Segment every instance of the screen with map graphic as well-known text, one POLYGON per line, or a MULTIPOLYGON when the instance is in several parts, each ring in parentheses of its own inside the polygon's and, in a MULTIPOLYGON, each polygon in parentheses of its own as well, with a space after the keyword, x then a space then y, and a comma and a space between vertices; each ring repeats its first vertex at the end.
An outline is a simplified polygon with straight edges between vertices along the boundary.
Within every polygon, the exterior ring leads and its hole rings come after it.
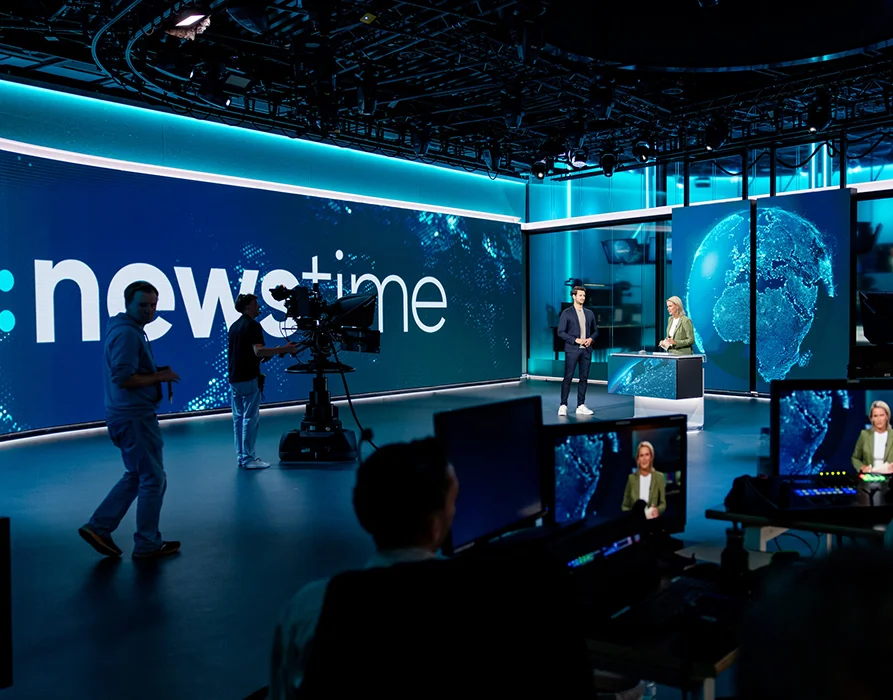
POLYGON ((644 440, 652 444, 654 451, 654 471, 659 473, 664 486, 666 502, 658 518, 668 531, 677 532, 684 529, 686 519, 687 445, 686 420, 684 416, 662 416, 658 417, 553 425, 545 427, 544 446, 547 452, 547 467, 554 469, 554 515, 556 523, 567 523, 587 519, 598 521, 615 520, 629 515, 629 506, 639 498, 637 490, 625 504, 626 493, 631 476, 637 473, 636 449, 644 440))
POLYGON ((752 204, 746 201, 674 208, 672 218, 673 244, 675 248, 672 275, 672 289, 667 292, 682 299, 686 314, 692 321, 695 333, 694 352, 705 354, 704 379, 705 389, 745 392, 750 390, 750 278, 751 260, 750 249, 752 204))
POLYGON ((847 376, 850 336, 850 246, 855 214, 850 190, 833 190, 758 199, 756 211, 757 218, 756 363, 756 391, 768 393, 770 381, 784 379, 843 378, 847 376))
MULTIPOLYGON (((777 475, 813 475, 842 472, 855 475, 854 453, 861 465, 873 459, 874 442, 870 412, 873 403, 879 401, 893 408, 893 380, 873 379, 868 380, 799 380, 775 381, 771 383, 771 452, 773 473, 777 475), (864 449, 859 447, 859 441, 869 439, 864 449)), ((889 451, 893 458, 893 439, 889 451)), ((881 412, 886 413, 882 405, 881 412)))
MULTIPOLYGON (((0 151, 0 435, 103 420, 103 336, 109 316, 123 311, 123 290, 131 281, 146 279, 159 289, 157 318, 145 328, 158 364, 171 366, 181 377, 170 403, 165 395, 158 413, 187 412, 228 407, 227 330, 238 317, 233 301, 241 291, 259 296, 266 345, 284 345, 282 304, 270 296, 271 287, 319 284, 324 299, 331 302, 346 294, 378 294, 374 328, 381 331, 381 354, 339 353, 340 359, 358 370, 347 377, 352 394, 520 377, 521 372, 522 284, 522 244, 519 224, 99 168, 0 151)), ((312 378, 284 372, 295 361, 287 356, 264 364, 266 402, 307 400, 312 378)), ((341 380, 336 376, 329 383, 334 395, 344 395, 341 380)))

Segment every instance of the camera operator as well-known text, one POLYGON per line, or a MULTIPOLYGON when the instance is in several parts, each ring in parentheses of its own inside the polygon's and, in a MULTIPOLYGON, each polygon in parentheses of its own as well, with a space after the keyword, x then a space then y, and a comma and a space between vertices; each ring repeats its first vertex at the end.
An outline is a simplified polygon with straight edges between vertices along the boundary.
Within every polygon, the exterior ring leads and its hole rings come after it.
POLYGON ((240 294, 235 301, 235 309, 243 315, 228 329, 228 375, 232 391, 232 407, 235 441, 239 467, 246 469, 266 469, 270 464, 258 458, 255 451, 258 428, 260 402, 264 376, 260 371, 260 363, 262 359, 285 354, 294 354, 298 346, 293 342, 277 347, 265 347, 263 329, 256 319, 260 312, 257 297, 252 294, 240 294))

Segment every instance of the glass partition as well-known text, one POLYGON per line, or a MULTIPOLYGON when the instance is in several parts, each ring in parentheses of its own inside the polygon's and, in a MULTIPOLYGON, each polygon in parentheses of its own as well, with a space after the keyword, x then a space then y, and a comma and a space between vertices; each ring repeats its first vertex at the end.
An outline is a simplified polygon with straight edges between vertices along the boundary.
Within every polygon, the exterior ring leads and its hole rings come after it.
POLYGON ((663 291, 660 298, 661 308, 657 308, 657 287, 664 274, 657 275, 657 263, 666 257, 659 249, 667 249, 670 220, 663 220, 530 235, 529 243, 529 347, 528 372, 532 375, 563 376, 563 343, 556 338, 560 313, 572 303, 570 293, 574 284, 581 283, 587 290, 587 306, 595 313, 599 334, 595 344, 590 379, 606 379, 607 357, 612 352, 654 349, 656 340, 656 320, 663 322, 663 291))

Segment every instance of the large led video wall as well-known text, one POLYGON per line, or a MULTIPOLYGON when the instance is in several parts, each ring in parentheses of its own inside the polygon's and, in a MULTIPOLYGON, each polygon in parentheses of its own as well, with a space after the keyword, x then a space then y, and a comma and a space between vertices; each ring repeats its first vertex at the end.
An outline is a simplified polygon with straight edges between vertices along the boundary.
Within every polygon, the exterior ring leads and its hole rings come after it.
MULTIPOLYGON (((112 170, 0 152, 0 434, 103 420, 103 335, 109 316, 124 310, 123 289, 132 281, 145 278, 159 289, 158 318, 145 328, 159 365, 170 365, 182 378, 170 403, 165 396, 160 412, 195 411, 229 406, 226 329, 238 318, 233 299, 240 293, 255 293, 262 301, 260 318, 268 345, 283 344, 283 306, 269 295, 271 287, 318 284, 327 302, 349 293, 379 293, 375 328, 381 331, 381 354, 339 352, 339 359, 357 369, 347 376, 352 394, 517 377, 521 371, 521 233, 517 224, 112 170)), ((307 399, 311 377, 285 373, 295 360, 288 356, 265 363, 267 403, 307 399)), ((339 375, 329 375, 333 394, 344 393, 339 375)))
POLYGON ((755 351, 756 375, 753 380, 755 390, 766 394, 773 379, 846 378, 850 332, 850 244, 854 218, 850 190, 833 190, 758 199, 755 206, 749 202, 731 202, 674 209, 673 218, 674 258, 671 293, 681 297, 695 330, 695 352, 705 353, 705 389, 747 392, 751 387, 750 356, 755 351), (751 310, 751 250, 754 240, 756 253, 756 306, 751 310), (751 348, 750 327, 752 312, 756 318, 756 344, 751 348))
POLYGON ((757 200, 756 335, 756 391, 768 393, 770 381, 779 379, 846 378, 850 334, 850 246, 854 217, 850 190, 831 190, 757 200))
POLYGON ((672 223, 674 254, 671 295, 679 296, 694 327, 695 341, 693 351, 707 355, 704 380, 706 389, 733 391, 749 391, 751 294, 750 287, 751 249, 751 204, 748 200, 678 208, 673 210, 672 223))

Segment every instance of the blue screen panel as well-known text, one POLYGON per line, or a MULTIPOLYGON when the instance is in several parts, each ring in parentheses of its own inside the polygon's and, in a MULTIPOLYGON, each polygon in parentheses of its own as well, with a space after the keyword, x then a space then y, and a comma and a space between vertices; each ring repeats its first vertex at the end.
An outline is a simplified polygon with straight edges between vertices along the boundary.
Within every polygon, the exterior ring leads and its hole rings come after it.
MULTIPOLYGON (((268 345, 284 344, 281 306, 268 292, 274 286, 318 283, 327 302, 352 292, 380 294, 373 328, 381 331, 381 354, 342 353, 340 359, 358 370, 348 376, 351 392, 360 393, 518 377, 521 371, 522 255, 520 227, 514 224, 104 169, 0 152, 0 434, 104 419, 102 339, 108 317, 123 310, 123 289, 131 280, 146 279, 160 289, 158 318, 146 327, 158 364, 170 365, 183 379, 175 388, 173 402, 163 401, 160 412, 180 412, 227 407, 230 401, 226 370, 227 328, 238 317, 232 301, 242 291, 261 297, 261 321, 268 345)), ((266 402, 307 399, 311 378, 284 372, 295 361, 288 357, 264 364, 266 402)), ((330 383, 334 394, 343 393, 337 376, 330 383)))
MULTIPOLYGON (((704 370, 705 389, 732 391, 748 391, 750 387, 749 371, 750 335, 750 258, 751 202, 742 201, 674 208, 672 218, 672 237, 675 250, 671 276, 672 288, 667 296, 676 295, 682 299, 686 314, 691 318, 695 333, 694 352, 708 355, 704 370)), ((666 327, 666 316, 661 327, 666 327)))

